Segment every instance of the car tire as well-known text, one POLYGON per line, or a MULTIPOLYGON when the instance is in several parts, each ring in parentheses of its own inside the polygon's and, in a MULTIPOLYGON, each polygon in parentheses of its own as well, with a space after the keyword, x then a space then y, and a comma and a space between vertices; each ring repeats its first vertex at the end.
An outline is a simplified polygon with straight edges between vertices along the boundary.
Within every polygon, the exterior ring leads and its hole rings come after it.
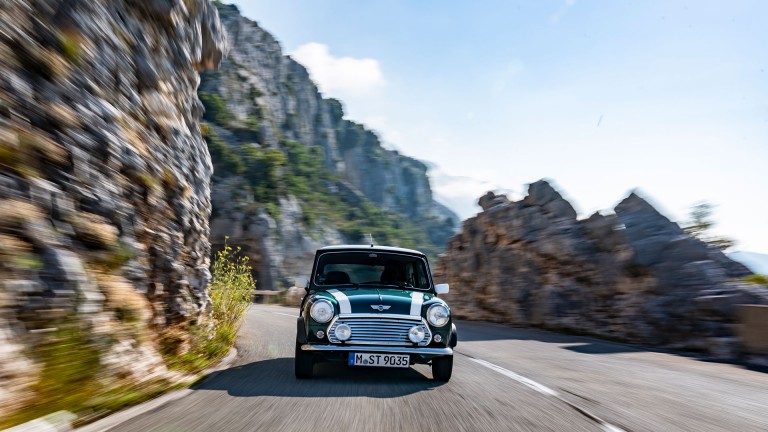
POLYGON ((313 374, 314 360, 314 354, 301 350, 301 345, 298 343, 296 343, 295 358, 295 375, 297 379, 308 379, 312 378, 313 374))
POLYGON ((453 356, 442 356, 440 357, 435 357, 432 361, 432 369, 433 379, 436 381, 446 382, 450 380, 452 374, 453 362, 453 356))

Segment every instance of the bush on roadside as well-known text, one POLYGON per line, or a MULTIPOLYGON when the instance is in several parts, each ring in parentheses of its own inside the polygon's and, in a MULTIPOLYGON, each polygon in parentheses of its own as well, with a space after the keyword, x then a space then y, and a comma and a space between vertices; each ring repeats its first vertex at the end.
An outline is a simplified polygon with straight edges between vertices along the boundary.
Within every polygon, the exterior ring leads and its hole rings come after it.
MULTIPOLYGON (((198 372, 208 367, 225 356, 233 344, 247 308, 250 303, 251 292, 255 287, 255 281, 252 276, 249 258, 240 254, 240 248, 232 248, 226 242, 224 248, 217 252, 212 267, 212 280, 209 287, 209 293, 211 300, 211 311, 209 325, 200 324, 188 330, 188 349, 178 356, 173 350, 164 350, 165 357, 170 367, 189 372, 198 372)), ((173 346, 179 345, 169 333, 167 340, 173 346)))
POLYGON ((240 247, 234 249, 225 243, 224 248, 217 253, 212 268, 212 280, 209 291, 212 302, 212 317, 217 327, 225 326, 230 328, 236 332, 240 325, 246 309, 250 301, 250 293, 255 287, 255 281, 252 276, 248 257, 240 254, 240 247))

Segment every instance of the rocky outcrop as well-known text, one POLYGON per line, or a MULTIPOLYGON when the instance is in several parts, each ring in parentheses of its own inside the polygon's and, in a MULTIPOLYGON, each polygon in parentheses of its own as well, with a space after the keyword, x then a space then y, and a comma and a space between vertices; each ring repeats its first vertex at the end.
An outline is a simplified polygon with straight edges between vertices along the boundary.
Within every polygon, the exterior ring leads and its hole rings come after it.
POLYGON ((213 235, 215 246, 222 243, 227 236, 231 244, 242 246, 256 264, 256 278, 260 289, 274 289, 290 286, 295 279, 308 276, 316 248, 324 245, 368 241, 368 229, 342 229, 345 222, 319 210, 314 221, 307 222, 306 207, 317 206, 286 186, 291 183, 283 174, 301 164, 289 156, 291 146, 296 144, 311 151, 312 158, 321 158, 319 167, 331 173, 321 189, 312 192, 343 203, 353 211, 369 204, 400 217, 420 230, 426 244, 407 245, 434 251, 440 250, 457 227, 458 216, 434 201, 425 164, 394 151, 385 149, 376 134, 357 123, 345 119, 341 101, 323 98, 304 67, 283 53, 278 41, 256 23, 242 16, 235 5, 218 5, 221 19, 230 37, 231 50, 218 70, 204 74, 200 89, 201 99, 207 104, 211 130, 234 155, 246 159, 248 152, 273 155, 272 150, 286 156, 287 163, 275 173, 279 180, 273 185, 267 179, 246 181, 251 169, 246 161, 244 172, 236 172, 237 165, 221 163, 215 167, 213 186, 214 204, 213 235), (260 197, 248 191, 265 187, 275 189, 274 194, 262 193, 260 197))
POLYGON ((596 214, 579 221, 572 206, 544 180, 529 184, 527 197, 515 202, 490 192, 479 199, 483 212, 464 222, 460 233, 450 239, 446 253, 437 264, 436 277, 452 284, 448 299, 456 317, 565 329, 635 342, 708 352, 718 357, 729 358, 737 354, 739 346, 734 329, 737 321, 735 304, 768 304, 768 287, 736 281, 752 273, 747 268, 729 259, 720 251, 687 234, 634 192, 615 207, 615 214, 596 214))
POLYGON ((279 198, 278 219, 274 218, 259 204, 247 198, 243 200, 231 200, 248 187, 241 177, 229 177, 219 179, 212 196, 213 204, 219 214, 211 222, 211 241, 214 247, 221 247, 226 243, 240 248, 245 255, 249 257, 259 289, 266 290, 292 286, 296 284, 303 287, 304 281, 309 275, 315 252, 319 248, 329 244, 342 244, 347 241, 335 228, 324 224, 317 224, 312 230, 303 226, 301 206, 295 198, 290 196, 279 198))
POLYGON ((173 324, 185 325, 196 321, 208 307, 210 180, 212 168, 208 151, 198 129, 202 106, 196 95, 198 71, 218 65, 226 40, 214 6, 205 0, 28 1, 4 0, 0 15, 0 253, 0 420, 33 397, 55 370, 65 372, 58 383, 102 382, 125 385, 165 374, 165 366, 158 352, 156 331, 173 324))

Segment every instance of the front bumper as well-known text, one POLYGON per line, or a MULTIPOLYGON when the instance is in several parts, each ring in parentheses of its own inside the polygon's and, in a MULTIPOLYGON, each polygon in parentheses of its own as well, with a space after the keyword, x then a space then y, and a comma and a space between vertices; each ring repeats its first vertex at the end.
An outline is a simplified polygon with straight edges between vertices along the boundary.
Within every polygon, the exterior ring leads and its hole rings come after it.
POLYGON ((453 349, 448 347, 444 348, 436 348, 420 347, 416 348, 408 347, 384 346, 358 345, 329 345, 304 344, 300 347, 304 351, 336 352, 340 351, 355 352, 369 352, 388 353, 405 354, 428 355, 453 355, 453 349))

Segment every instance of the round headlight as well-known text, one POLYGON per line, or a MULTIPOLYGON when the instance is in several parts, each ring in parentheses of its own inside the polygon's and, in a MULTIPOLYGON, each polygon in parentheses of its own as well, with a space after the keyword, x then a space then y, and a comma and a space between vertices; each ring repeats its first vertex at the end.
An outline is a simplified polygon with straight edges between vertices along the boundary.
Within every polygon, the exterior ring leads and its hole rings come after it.
POLYGON ((329 301, 324 299, 320 299, 315 302, 311 307, 310 311, 310 315, 313 319, 319 323, 325 323, 329 321, 333 318, 334 314, 334 310, 333 306, 329 301))
POLYGON ((450 315, 447 307, 441 304, 435 304, 430 307, 427 312, 427 319, 431 325, 437 327, 441 327, 447 324, 449 320, 450 315))
POLYGON ((351 329, 349 325, 343 323, 336 326, 334 330, 334 334, 336 338, 340 341, 344 341, 348 340, 351 336, 351 329))
POLYGON ((408 335, 409 339, 414 343, 418 343, 424 340, 426 334, 425 330, 422 325, 418 325, 411 328, 408 335))

